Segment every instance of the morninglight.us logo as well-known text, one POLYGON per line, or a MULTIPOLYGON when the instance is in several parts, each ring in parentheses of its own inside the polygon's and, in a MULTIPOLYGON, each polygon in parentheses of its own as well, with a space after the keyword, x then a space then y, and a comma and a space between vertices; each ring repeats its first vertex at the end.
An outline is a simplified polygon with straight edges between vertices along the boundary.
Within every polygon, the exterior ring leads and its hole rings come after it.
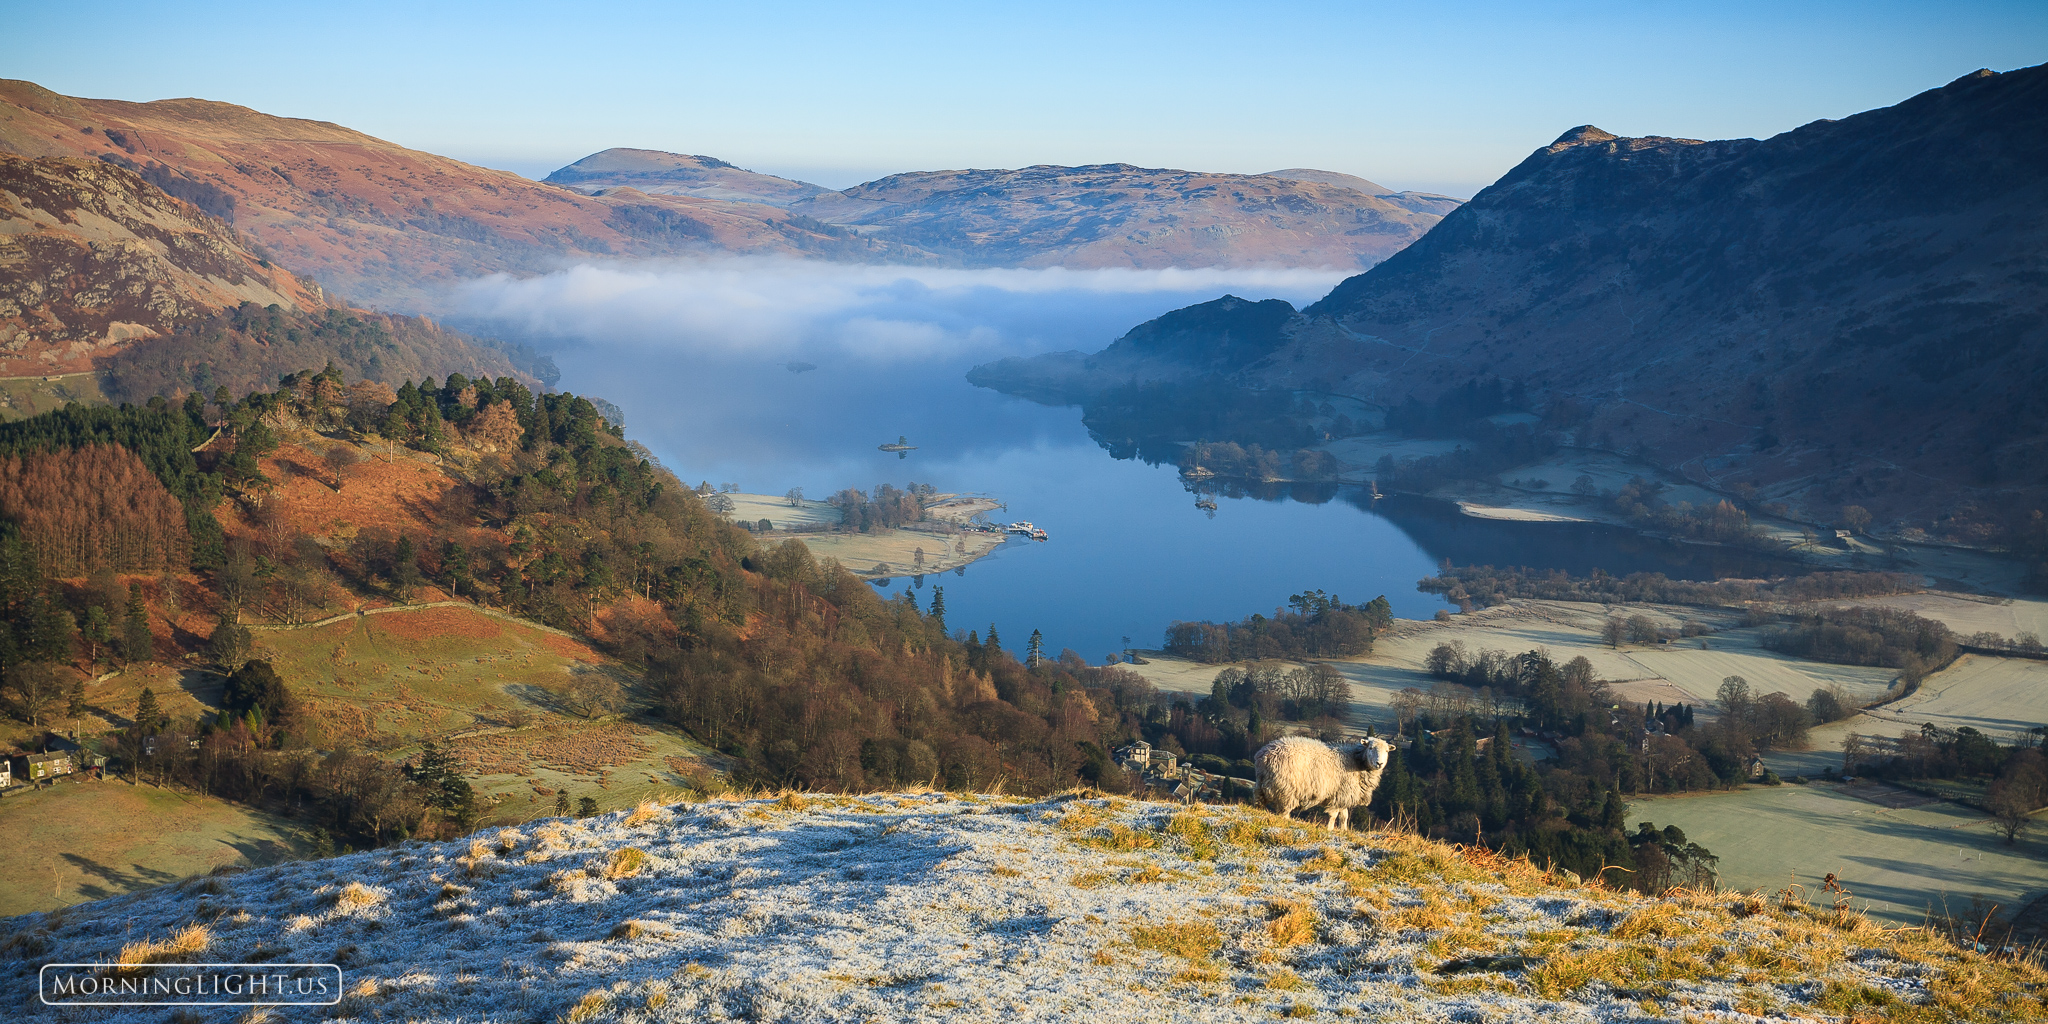
POLYGON ((39 973, 40 1001, 50 1006, 256 1006, 334 1005, 342 996, 342 968, 333 964, 291 963, 118 965, 78 963, 46 964, 39 973))

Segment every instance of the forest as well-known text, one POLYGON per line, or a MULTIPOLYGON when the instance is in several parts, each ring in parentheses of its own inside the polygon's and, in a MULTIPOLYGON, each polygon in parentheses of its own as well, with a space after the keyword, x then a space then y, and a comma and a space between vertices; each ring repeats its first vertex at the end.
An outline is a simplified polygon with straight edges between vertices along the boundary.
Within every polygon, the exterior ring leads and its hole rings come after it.
MULTIPOLYGON (((79 693, 87 669, 153 658, 143 588, 219 616, 193 653, 235 683, 217 716, 172 721, 148 695, 113 754, 161 779, 239 800, 300 808, 337 845, 369 846, 413 836, 457 834, 477 821, 458 762, 433 748, 397 765, 367 751, 312 749, 288 679, 253 657, 247 621, 298 622, 320 613, 345 591, 405 603, 430 587, 582 634, 646 676, 640 704, 728 755, 735 784, 847 790, 928 782, 960 788, 1046 793, 1085 782, 1120 791, 1131 786, 1105 752, 1166 714, 1150 684, 1124 669, 1092 667, 1070 652, 1028 668, 1003 648, 995 631, 949 629, 941 597, 926 611, 906 597, 889 598, 793 541, 770 549, 722 519, 579 396, 535 393, 513 378, 351 383, 335 365, 286 375, 274 390, 94 409, 75 407, 0 427, 0 483, 10 495, 46 495, 60 507, 10 502, 0 520, 0 672, 10 713, 39 725, 79 693), (344 543, 321 543, 300 531, 274 486, 269 456, 290 438, 319 445, 328 486, 340 491, 347 466, 397 445, 458 460, 466 467, 406 530, 366 527, 344 543), (152 573, 197 571, 201 587, 150 579, 152 573), (53 479, 54 458, 75 478, 53 479)), ((917 495, 883 486, 865 501, 879 523, 904 514, 917 495)))
POLYGON ((1916 685, 1923 677, 1952 663, 1959 652, 1957 640, 1946 625, 1904 610, 1880 607, 1854 607, 1843 609, 1820 609, 1798 616, 1792 624, 1766 632, 1761 642, 1767 649, 1814 661, 1899 668, 1907 685, 1916 685))
POLYGON ((1910 593, 1924 589, 1919 577, 1901 573, 1846 571, 1820 572, 1765 581, 1735 579, 1708 581, 1673 580, 1660 573, 1637 573, 1618 577, 1596 569, 1589 576, 1573 576, 1563 571, 1491 566, 1454 566, 1446 559, 1436 575, 1417 582, 1421 592, 1440 594, 1466 610, 1496 605, 1515 598, 1624 604, 1656 603, 1739 608, 1758 603, 1797 603, 1910 593))
POLYGON ((1290 596, 1288 609, 1276 609, 1271 619, 1258 612, 1237 623, 1175 621, 1165 630, 1164 649, 1167 654, 1205 663, 1320 657, 1346 657, 1370 653, 1375 636, 1393 623, 1391 606, 1382 595, 1363 605, 1346 605, 1338 597, 1316 590, 1290 596))

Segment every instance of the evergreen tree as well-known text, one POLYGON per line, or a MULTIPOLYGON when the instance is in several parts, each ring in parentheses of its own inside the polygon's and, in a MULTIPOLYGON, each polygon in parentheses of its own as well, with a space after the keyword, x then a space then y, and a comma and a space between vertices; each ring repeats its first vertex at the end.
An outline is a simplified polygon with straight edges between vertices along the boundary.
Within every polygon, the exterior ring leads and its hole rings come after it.
POLYGON ((1035 669, 1044 659, 1043 648, 1043 637, 1041 631, 1034 629, 1027 642, 1027 664, 1035 669))
POLYGON ((108 647, 113 638, 113 632, 111 622, 105 608, 96 604, 88 608, 85 622, 81 632, 88 645, 89 660, 96 663, 100 660, 103 648, 108 647))
POLYGON ((149 661, 154 652, 154 638, 150 631, 142 589, 140 583, 131 583, 122 630, 122 658, 129 662, 149 661))
POLYGON ((554 810, 556 816, 568 816, 571 808, 570 799, 565 790, 558 790, 555 795, 554 810))
POLYGON ((927 617, 931 620, 939 635, 943 636, 946 632, 945 619, 945 604, 943 596, 943 587, 935 587, 927 617))
POLYGON ((162 726, 164 717, 157 698, 152 689, 146 686, 139 697, 135 718, 135 727, 143 733, 152 733, 162 726))
POLYGON ((393 558, 392 581, 392 593, 402 602, 409 602, 422 581, 417 559, 417 549, 409 537, 401 536, 396 544, 393 558))
POLYGON ((253 651, 253 636, 248 629, 238 624, 229 613, 223 611, 208 642, 208 654, 221 669, 231 675, 240 670, 248 663, 253 651))
POLYGON ((85 685, 82 678, 73 682, 68 694, 66 716, 75 719, 83 715, 87 710, 85 685))

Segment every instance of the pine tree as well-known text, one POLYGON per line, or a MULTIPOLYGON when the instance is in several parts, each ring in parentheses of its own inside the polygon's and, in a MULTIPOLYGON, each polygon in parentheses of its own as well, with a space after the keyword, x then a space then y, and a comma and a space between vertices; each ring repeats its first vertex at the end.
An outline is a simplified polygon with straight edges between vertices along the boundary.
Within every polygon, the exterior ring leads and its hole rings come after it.
POLYGON ((991 654, 1001 650, 1001 644, 995 624, 991 623, 988 629, 984 645, 991 654))
POLYGON ((140 583, 131 583, 122 629, 121 654, 125 661, 136 662, 149 660, 154 652, 154 639, 150 631, 142 589, 140 583))
POLYGON ((1041 631, 1034 629, 1027 642, 1027 664, 1035 669, 1043 659, 1043 637, 1041 631))
POLYGON ((89 661, 96 662, 100 660, 103 648, 109 646, 113 638, 112 626, 105 608, 99 605, 93 605, 88 608, 84 625, 81 631, 83 638, 88 642, 89 661))
POLYGON ((155 732, 162 724, 164 717, 159 705, 158 700, 152 689, 145 687, 139 698, 135 718, 135 727, 144 733, 155 732))
POLYGON ((556 816, 568 816, 571 808, 570 799, 565 790, 558 790, 555 797, 554 808, 556 816))
POLYGON ((943 636, 946 632, 945 619, 945 604, 943 596, 943 587, 935 587, 927 614, 937 628, 938 633, 943 636))
POLYGON ((82 679, 74 681, 68 693, 67 709, 66 713, 68 717, 75 719, 83 715, 87 709, 85 685, 82 679))

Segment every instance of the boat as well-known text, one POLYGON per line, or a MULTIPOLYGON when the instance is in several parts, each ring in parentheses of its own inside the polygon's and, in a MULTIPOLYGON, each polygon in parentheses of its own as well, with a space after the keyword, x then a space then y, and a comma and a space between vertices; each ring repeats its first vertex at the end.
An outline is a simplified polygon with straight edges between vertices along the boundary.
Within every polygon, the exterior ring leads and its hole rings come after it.
POLYGON ((1009 523, 1005 529, 1007 533, 1022 535, 1032 539, 1042 541, 1048 539, 1046 532, 1042 529, 1027 521, 1009 523))
POLYGON ((912 450, 917 450, 917 446, 907 445, 907 436, 899 435, 898 441, 894 443, 886 443, 878 446, 878 450, 886 452, 895 452, 900 453, 912 450))

